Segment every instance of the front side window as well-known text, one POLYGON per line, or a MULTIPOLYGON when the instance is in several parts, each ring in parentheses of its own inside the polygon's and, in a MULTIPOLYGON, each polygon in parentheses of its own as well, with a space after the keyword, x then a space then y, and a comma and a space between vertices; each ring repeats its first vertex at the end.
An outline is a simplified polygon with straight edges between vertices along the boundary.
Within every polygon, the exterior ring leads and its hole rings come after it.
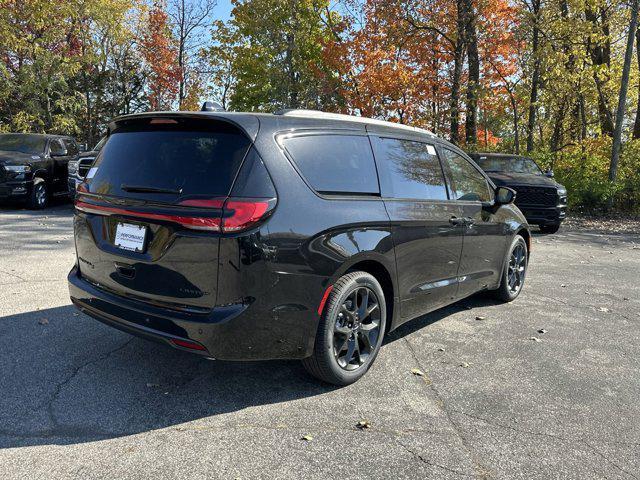
POLYGON ((317 192, 329 194, 379 194, 378 179, 372 152, 368 137, 355 135, 323 134, 298 136, 283 139, 282 144, 303 176, 317 192))
POLYGON ((451 150, 445 148, 442 149, 444 162, 448 172, 454 199, 461 200, 488 202, 492 200, 493 196, 485 177, 466 159, 461 155, 451 150))
POLYGON ((433 145, 421 142, 380 137, 376 139, 376 157, 379 165, 382 190, 385 197, 410 199, 433 200, 447 200, 447 193, 442 168, 433 145))
POLYGON ((75 141, 68 139, 64 139, 64 145, 65 143, 67 149, 68 155, 74 156, 78 154, 79 150, 75 141))
POLYGON ((50 146, 50 155, 55 156, 60 156, 65 154, 65 148, 61 140, 57 139, 55 139, 51 141, 50 146))

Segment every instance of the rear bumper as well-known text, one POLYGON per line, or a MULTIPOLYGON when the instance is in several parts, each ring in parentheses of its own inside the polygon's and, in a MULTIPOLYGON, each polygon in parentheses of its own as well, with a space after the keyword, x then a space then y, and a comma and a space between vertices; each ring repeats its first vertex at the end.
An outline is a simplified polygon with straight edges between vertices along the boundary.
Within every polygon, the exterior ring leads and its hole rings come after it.
POLYGON ((262 312, 251 302, 226 306, 219 306, 207 313, 194 313, 161 307, 107 292, 85 280, 79 274, 75 265, 67 277, 71 300, 80 311, 108 325, 134 335, 207 357, 223 360, 262 360, 287 358, 292 359, 304 358, 309 355, 302 340, 297 334, 289 338, 274 335, 273 331, 283 332, 282 328, 270 328, 266 324, 270 319, 269 312, 262 312), (195 350, 175 345, 176 341, 191 341, 203 346, 206 350, 195 350))
POLYGON ((529 224, 538 225, 543 225, 560 224, 566 218, 566 206, 542 207, 524 205, 519 207, 529 224))

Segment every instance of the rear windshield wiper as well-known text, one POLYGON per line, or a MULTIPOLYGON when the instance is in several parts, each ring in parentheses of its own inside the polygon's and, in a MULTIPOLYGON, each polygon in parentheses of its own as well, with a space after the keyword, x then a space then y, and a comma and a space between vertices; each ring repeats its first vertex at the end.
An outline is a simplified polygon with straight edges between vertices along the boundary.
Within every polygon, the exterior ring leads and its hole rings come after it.
POLYGON ((123 191, 141 193, 151 193, 170 194, 174 194, 178 195, 182 193, 182 189, 176 189, 164 188, 148 186, 141 186, 121 184, 121 188, 123 191))

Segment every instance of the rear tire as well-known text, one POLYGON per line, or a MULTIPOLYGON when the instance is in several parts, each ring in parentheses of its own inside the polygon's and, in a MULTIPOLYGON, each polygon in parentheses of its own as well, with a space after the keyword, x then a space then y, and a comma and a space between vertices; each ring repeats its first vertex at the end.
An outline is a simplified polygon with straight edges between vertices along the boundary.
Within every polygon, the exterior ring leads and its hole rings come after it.
POLYGON ((29 209, 36 210, 44 209, 48 204, 48 200, 49 194, 47 185, 45 180, 41 178, 35 178, 32 188, 27 201, 27 206, 29 209))
POLYGON ((548 234, 552 234, 556 233, 559 229, 560 228, 560 224, 556 224, 540 225, 540 229, 541 233, 548 234))
POLYGON ((335 283, 326 303, 316 336, 313 354, 302 361, 305 368, 311 375, 325 382, 340 386, 351 384, 361 378, 373 364, 381 346, 386 325, 386 304, 383 290, 376 278, 366 272, 356 271, 343 276, 335 283))
POLYGON ((516 299, 522 290, 525 281, 528 265, 528 254, 527 243, 521 235, 516 235, 513 240, 511 245, 507 252, 507 257, 505 260, 505 266, 502 275, 501 283, 498 289, 492 292, 495 297, 500 300, 506 302, 510 302, 516 299))

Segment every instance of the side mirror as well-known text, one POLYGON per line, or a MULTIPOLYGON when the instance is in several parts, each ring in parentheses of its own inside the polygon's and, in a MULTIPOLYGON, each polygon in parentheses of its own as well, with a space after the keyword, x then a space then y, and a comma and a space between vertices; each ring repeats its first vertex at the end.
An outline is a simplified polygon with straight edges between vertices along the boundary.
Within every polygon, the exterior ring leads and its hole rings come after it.
POLYGON ((545 173, 545 176, 549 178, 553 178, 554 177, 554 173, 552 169, 549 168, 545 173))
POLYGON ((501 186, 501 187, 496 188, 495 197, 495 201, 496 205, 504 205, 513 203, 516 197, 516 191, 510 188, 501 186))

